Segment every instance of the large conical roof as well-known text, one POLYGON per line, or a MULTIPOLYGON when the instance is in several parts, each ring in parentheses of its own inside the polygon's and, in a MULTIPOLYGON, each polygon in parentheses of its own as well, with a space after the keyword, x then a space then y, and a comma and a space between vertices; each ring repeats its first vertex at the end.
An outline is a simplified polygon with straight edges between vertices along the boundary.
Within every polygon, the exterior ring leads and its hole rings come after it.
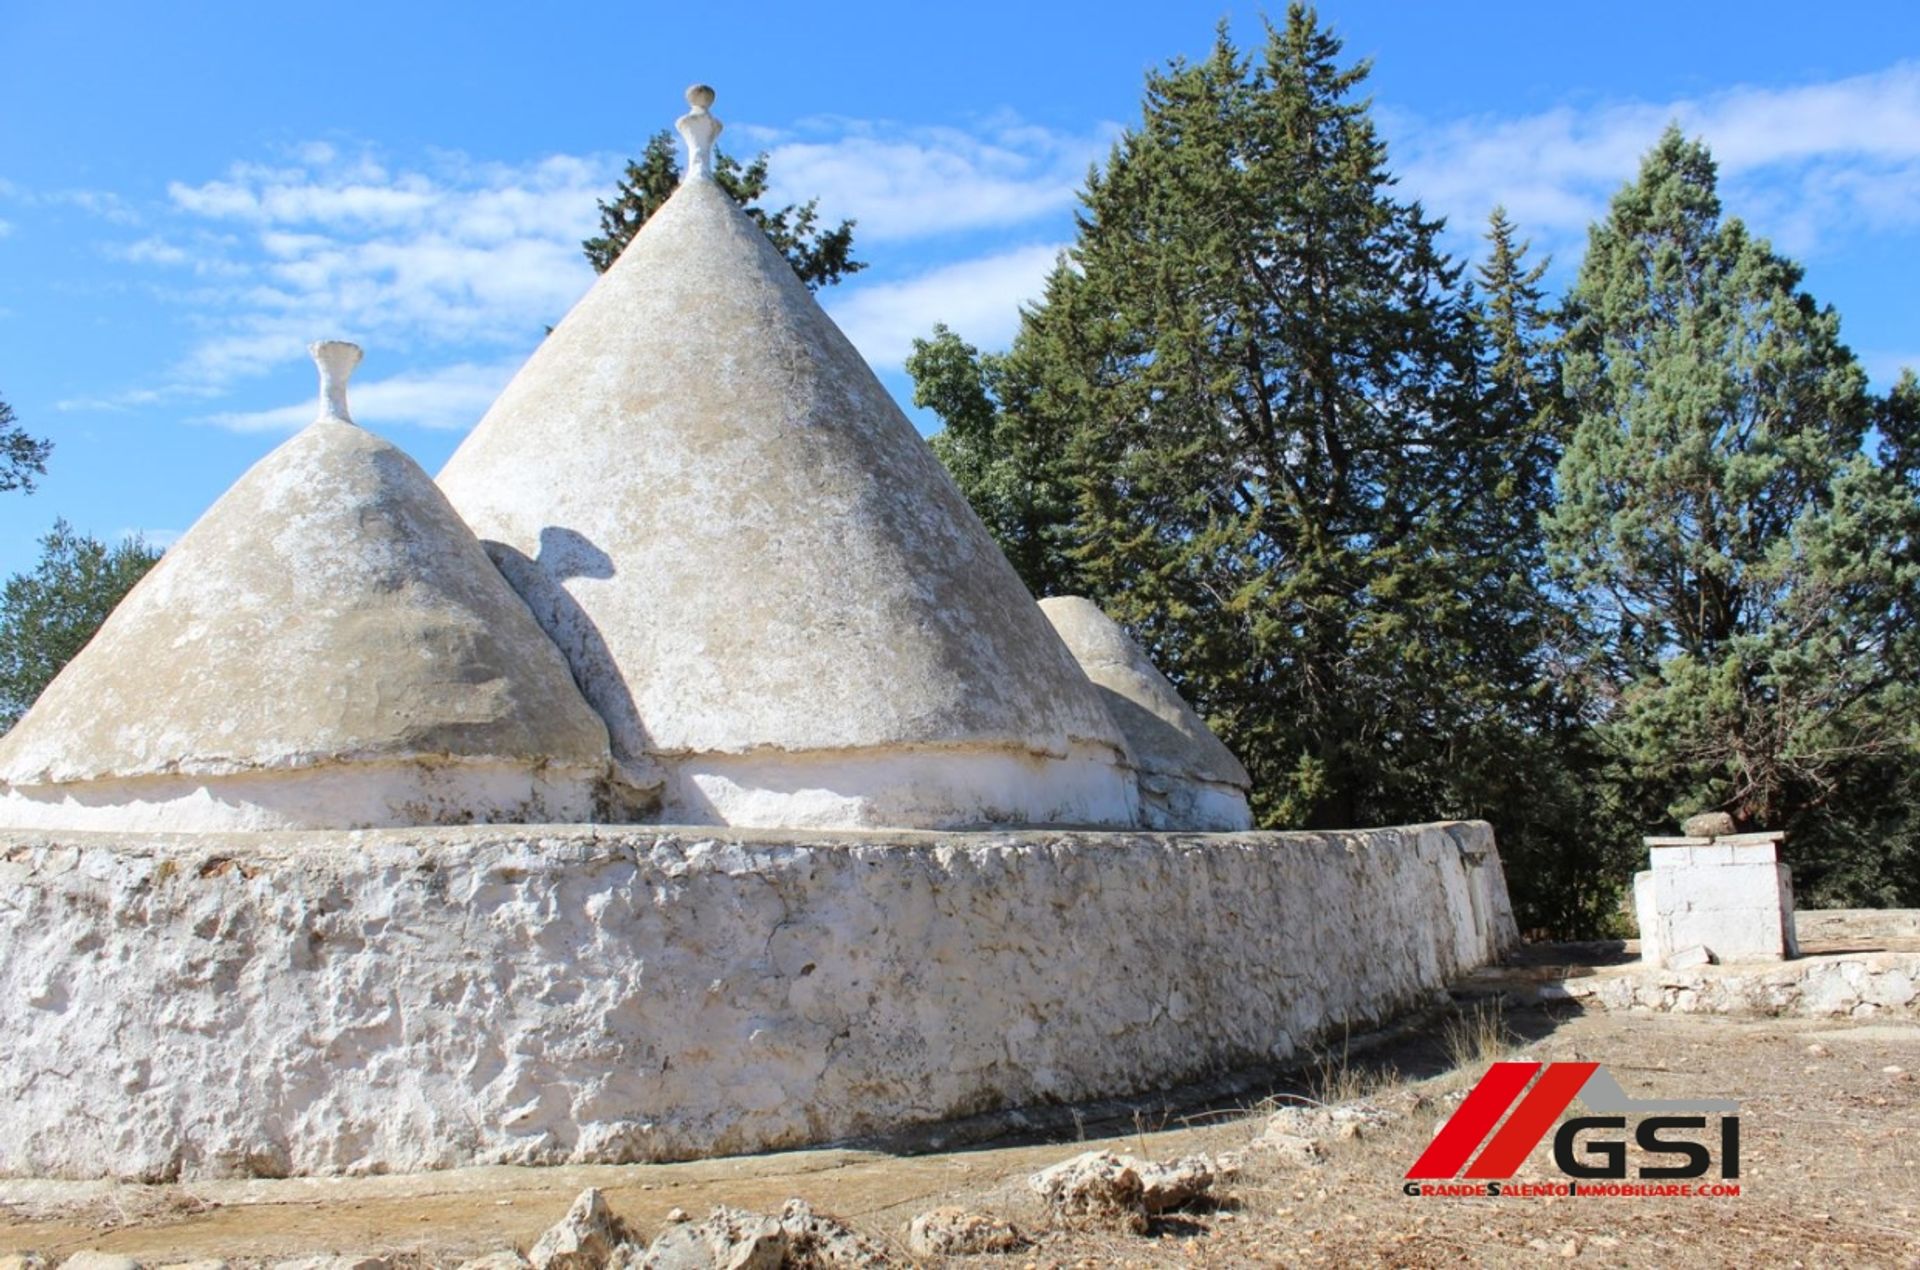
POLYGON ((441 473, 439 482, 564 649, 623 756, 991 746, 1059 757, 1078 741, 1118 750, 1120 740, 1095 694, 933 452, 761 230, 698 170, 646 223, 622 256, 546 339, 441 473))
POLYGON ((576 689, 563 660, 430 478, 404 453, 346 420, 343 383, 359 350, 338 344, 315 346, 335 380, 325 415, 255 465, 166 553, 0 744, 0 780, 17 787, 160 776, 218 776, 305 768, 350 761, 485 759, 605 770, 606 731, 576 689))

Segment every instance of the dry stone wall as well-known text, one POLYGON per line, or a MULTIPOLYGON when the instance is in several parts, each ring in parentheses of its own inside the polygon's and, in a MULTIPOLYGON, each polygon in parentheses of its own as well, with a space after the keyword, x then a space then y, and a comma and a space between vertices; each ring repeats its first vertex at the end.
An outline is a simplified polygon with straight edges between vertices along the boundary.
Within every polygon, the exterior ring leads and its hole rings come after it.
POLYGON ((82 833, 0 835, 0 1175, 150 1178, 416 1171, 476 1163, 630 1162, 791 1147, 1018 1105, 1125 1094, 1285 1056, 1332 1029, 1370 1024, 1430 1000, 1449 979, 1497 957, 1516 937, 1490 829, 1481 823, 1355 832, 1179 836, 1138 833, 793 833, 525 826, 180 836, 82 833))

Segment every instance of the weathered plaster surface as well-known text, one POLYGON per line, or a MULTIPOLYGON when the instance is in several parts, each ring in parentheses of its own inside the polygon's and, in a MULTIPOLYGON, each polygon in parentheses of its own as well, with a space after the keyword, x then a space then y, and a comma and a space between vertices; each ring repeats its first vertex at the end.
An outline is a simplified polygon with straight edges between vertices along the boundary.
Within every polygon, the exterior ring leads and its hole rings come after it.
POLYGON ((1516 937, 1489 829, 1480 823, 1354 832, 1180 836, 1133 833, 802 833, 518 827, 231 835, 11 834, 0 836, 0 1175, 150 1177, 410 1170, 489 1162, 617 1162, 785 1147, 1015 1105, 1121 1094, 1281 1056, 1343 1024, 1360 1026, 1430 1000, 1446 981, 1497 956, 1516 937))
MULTIPOLYGON (((441 485, 558 644, 609 729, 617 758, 675 766, 713 755, 796 755, 946 748, 956 764, 991 750, 1062 761, 1083 744, 1119 751, 1124 743, 1092 688, 929 447, 770 242, 711 180, 683 185, 533 355, 439 475, 441 485)), ((913 808, 909 789, 872 792, 901 826, 940 827, 983 820, 983 808, 947 818, 945 803, 913 808)), ((1131 825, 1134 806, 1117 788, 1099 823, 1131 825)), ((843 824, 872 823, 866 794, 848 785, 855 811, 843 824)))
POLYGON ((520 767, 522 784, 573 780, 576 803, 608 769, 606 730, 577 689, 562 658, 432 481, 403 452, 346 421, 324 417, 263 458, 166 553, 0 744, 0 779, 15 788, 0 816, 21 824, 157 824, 180 830, 284 823, 288 805, 319 806, 313 826, 410 823, 410 808, 448 759, 520 767), (273 774, 302 773, 295 786, 325 784, 328 772, 362 768, 366 788, 348 792, 354 819, 330 817, 310 796, 278 791, 273 774), (257 813, 219 810, 255 792, 266 798, 257 813), (116 822, 110 805, 125 792, 140 805, 116 822))
POLYGON ((946 748, 932 747, 866 752, 832 751, 794 755, 776 751, 690 757, 671 764, 659 819, 668 823, 792 829, 881 828, 925 822, 953 828, 1033 823, 1084 826, 1134 820, 1139 797, 1134 774, 1109 746, 1074 742, 1065 757, 1053 758, 995 747, 946 748))
POLYGON ((210 832, 489 823, 584 823, 622 818, 611 803, 622 795, 608 784, 606 763, 591 765, 438 759, 360 762, 215 776, 161 776, 71 784, 11 787, 0 791, 0 824, 15 829, 128 830, 146 832, 210 832))
POLYGON ((1126 741, 1128 763, 1137 771, 1143 825, 1149 829, 1235 831, 1251 828, 1253 820, 1245 795, 1251 781, 1242 764, 1213 733, 1125 631, 1091 601, 1075 595, 1043 599, 1039 606, 1096 689, 1126 741))

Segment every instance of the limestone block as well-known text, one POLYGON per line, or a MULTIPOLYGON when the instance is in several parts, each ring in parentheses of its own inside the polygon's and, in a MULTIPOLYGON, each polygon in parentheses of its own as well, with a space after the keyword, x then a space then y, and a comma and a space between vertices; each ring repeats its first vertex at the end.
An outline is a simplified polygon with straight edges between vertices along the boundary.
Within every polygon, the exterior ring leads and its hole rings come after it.
POLYGON ((1737 864, 1725 863, 1658 870, 1656 908, 1663 913, 1730 908, 1777 908, 1779 903, 1779 866, 1771 864, 1737 864))
POLYGON ((1713 964, 1716 958, 1704 945, 1694 945, 1673 952, 1665 958, 1665 966, 1674 969, 1686 969, 1713 964))

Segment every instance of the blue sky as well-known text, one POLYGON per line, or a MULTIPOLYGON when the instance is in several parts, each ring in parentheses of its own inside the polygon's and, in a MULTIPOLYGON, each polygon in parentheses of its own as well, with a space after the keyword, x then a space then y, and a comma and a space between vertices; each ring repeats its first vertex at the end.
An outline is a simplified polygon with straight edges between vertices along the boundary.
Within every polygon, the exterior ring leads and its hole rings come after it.
MULTIPOLYGON (((1258 40, 1259 7, 1172 3, 901 5, 354 3, 287 5, 0 2, 0 396, 57 449, 39 493, 0 495, 0 573, 26 568, 56 514, 101 537, 139 529, 163 541, 189 525, 244 469, 315 413, 308 339, 350 337, 368 349, 354 386, 356 415, 435 471, 541 336, 592 280, 578 249, 624 159, 680 112, 687 82, 713 82, 733 152, 770 151, 780 198, 820 197, 827 215, 857 217, 857 251, 872 267, 822 299, 904 402, 911 389, 898 370, 909 340, 942 319, 982 346, 1000 346, 1071 228, 1075 189, 1119 129, 1136 118, 1144 72, 1176 55, 1202 56, 1223 16, 1244 46, 1258 40)), ((1473 254, 1487 209, 1501 201, 1565 281, 1593 219, 1670 118, 1708 140, 1721 164, 1724 203, 1806 266, 1808 289, 1843 314, 1845 336, 1883 387, 1920 347, 1920 6, 1898 3, 1549 5, 1354 3, 1321 6, 1353 56, 1372 58, 1375 113, 1405 191, 1450 218, 1456 250, 1473 254)))

